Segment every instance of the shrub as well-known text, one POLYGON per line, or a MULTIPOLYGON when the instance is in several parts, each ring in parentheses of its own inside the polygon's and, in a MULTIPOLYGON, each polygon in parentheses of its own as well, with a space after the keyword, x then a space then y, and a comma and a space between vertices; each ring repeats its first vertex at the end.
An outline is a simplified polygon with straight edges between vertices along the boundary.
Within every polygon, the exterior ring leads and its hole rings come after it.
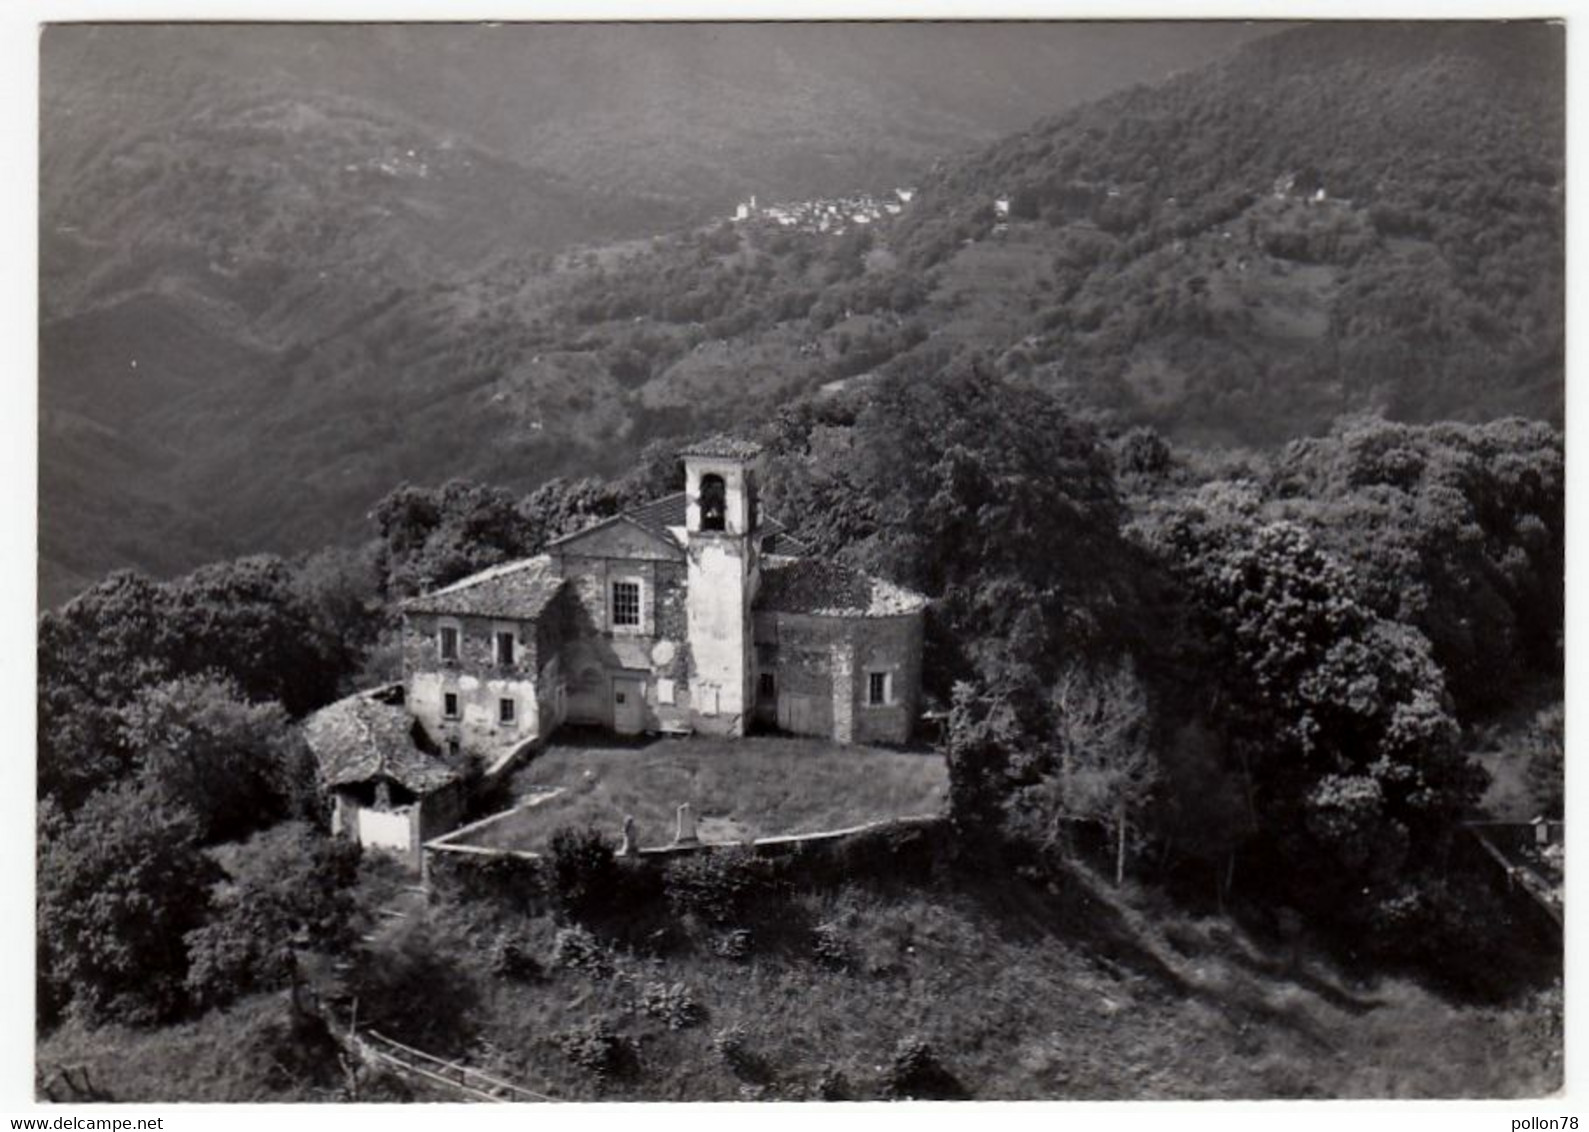
POLYGON ((500 978, 521 982, 537 982, 545 976, 542 966, 518 940, 503 934, 495 940, 492 946, 490 958, 490 967, 492 974, 500 978))
POLYGON ((477 967, 472 961, 469 943, 455 926, 425 917, 411 917, 399 923, 388 936, 360 956, 349 989, 357 997, 360 1020, 401 1041, 432 1051, 445 1052, 463 1049, 474 1039, 481 1001, 477 967))
POLYGON ((670 1030, 685 1029, 700 1023, 705 1015, 704 1009, 695 1001, 689 988, 681 982, 668 983, 656 981, 645 984, 636 1002, 636 1008, 640 1012, 663 1021, 670 1030))
POLYGON ((813 930, 812 939, 813 954, 820 965, 830 970, 839 971, 847 970, 850 963, 850 950, 847 942, 839 928, 832 924, 820 924, 813 930))
POLYGON ((551 960, 554 967, 583 973, 593 978, 607 978, 613 974, 614 966, 611 957, 590 932, 583 928, 576 926, 559 930, 554 939, 551 960))
POLYGON ((665 874, 665 893, 670 906, 677 915, 693 914, 712 924, 723 925, 740 918, 758 898, 768 896, 776 889, 771 864, 746 847, 686 855, 670 861, 665 874))
POLYGON ((767 1062, 750 1049, 749 1034, 744 1024, 734 1023, 715 1032, 712 1039, 713 1049, 733 1073, 741 1079, 756 1084, 766 1083, 771 1075, 767 1062))
POLYGON ((615 1033, 605 1021, 598 1020, 578 1030, 567 1032, 559 1037, 558 1045, 570 1062, 588 1074, 599 1084, 612 1078, 632 1076, 639 1068, 638 1048, 632 1038, 615 1033))
POLYGON ((885 1072, 884 1088, 892 1097, 913 1099, 958 1099, 966 1095, 963 1087, 943 1066, 930 1043, 915 1034, 901 1038, 894 1051, 885 1072))
POLYGON ((843 1072, 831 1066, 824 1066, 820 1071, 815 1081, 814 1088, 815 1096, 824 1101, 842 1101, 851 1098, 851 1090, 849 1081, 843 1072))
POLYGON ((710 943, 712 953, 720 957, 737 961, 746 959, 752 951, 752 938, 749 930, 734 928, 713 936, 710 943))
POLYGON ((576 918, 598 915, 616 906, 621 880, 614 847, 610 840, 593 827, 564 827, 552 832, 548 848, 549 868, 548 883, 553 897, 565 913, 576 918))

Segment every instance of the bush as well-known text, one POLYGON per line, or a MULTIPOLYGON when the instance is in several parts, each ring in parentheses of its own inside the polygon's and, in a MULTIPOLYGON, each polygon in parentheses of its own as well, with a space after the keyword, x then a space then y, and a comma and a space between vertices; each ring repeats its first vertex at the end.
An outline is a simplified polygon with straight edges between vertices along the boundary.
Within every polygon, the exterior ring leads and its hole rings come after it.
POLYGON ((902 1038, 895 1048, 885 1072, 884 1088, 891 1096, 904 1099, 959 1099, 965 1097, 965 1091, 956 1078, 942 1065, 930 1043, 915 1034, 902 1038))
POLYGON ((820 924, 813 930, 812 945, 813 953, 818 963, 829 970, 840 971, 846 970, 850 964, 850 950, 847 942, 839 928, 831 924, 820 924))
POLYGON ((770 1069, 764 1059, 751 1050, 748 1031, 743 1024, 735 1023, 715 1032, 712 1039, 713 1049, 732 1072, 741 1079, 758 1084, 767 1082, 771 1077, 770 1069))
POLYGON ((599 1084, 613 1078, 633 1076, 639 1069, 638 1049, 632 1037, 616 1034, 605 1021, 598 1020, 578 1030, 567 1032, 559 1037, 558 1044, 565 1056, 576 1066, 588 1074, 599 1084))
POLYGON ((822 1101, 843 1101, 851 1098, 851 1090, 849 1081, 843 1072, 831 1066, 823 1066, 815 1081, 814 1088, 815 1095, 822 1101))
POLYGON ((449 1053, 466 1048, 475 1036, 477 1013, 482 1003, 476 969, 470 961, 470 947, 457 928, 428 918, 411 918, 399 923, 390 935, 359 958, 349 990, 357 996, 360 1020, 403 1042, 434 1052, 449 1053))
POLYGON ((686 1029, 698 1024, 704 1019, 705 1011, 694 999, 688 987, 681 982, 667 983, 656 981, 645 984, 636 1002, 636 1010, 664 1022, 670 1030, 686 1029))
POLYGON ((590 977, 600 979, 610 977, 615 969, 609 952, 585 929, 578 926, 559 930, 554 940, 551 959, 552 965, 557 968, 584 973, 590 977))
POLYGON ((748 930, 736 928, 715 935, 710 942, 710 947, 713 954, 719 957, 738 961, 748 958, 752 949, 752 936, 748 930))
POLYGON ((664 881, 666 897, 671 908, 678 915, 694 915, 711 924, 724 925, 741 918, 757 899, 770 895, 777 889, 771 864, 746 847, 692 854, 676 858, 668 863, 664 881))
POLYGON ((537 982, 542 980, 544 973, 542 966, 519 941, 506 934, 495 939, 491 950, 490 967, 492 974, 500 978, 521 982, 537 982))
POLYGON ((564 827, 552 832, 548 846, 550 894, 566 914, 576 918, 594 917, 617 907, 622 878, 612 842, 593 827, 564 827))

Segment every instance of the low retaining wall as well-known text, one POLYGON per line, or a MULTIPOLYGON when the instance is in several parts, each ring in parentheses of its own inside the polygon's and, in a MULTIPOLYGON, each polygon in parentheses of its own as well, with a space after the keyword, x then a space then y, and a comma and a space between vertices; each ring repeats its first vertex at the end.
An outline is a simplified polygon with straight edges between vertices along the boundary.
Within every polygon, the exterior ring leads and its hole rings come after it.
MULTIPOLYGON (((813 878, 855 870, 862 857, 892 873, 911 856, 911 865, 926 867, 940 854, 935 839, 949 827, 943 815, 884 818, 842 829, 720 842, 700 841, 645 848, 618 858, 634 866, 661 865, 678 856, 727 851, 750 852, 771 857, 793 858, 792 867, 809 870, 813 878)), ((424 845, 423 879, 426 886, 461 889, 472 895, 491 895, 539 903, 543 867, 548 859, 543 853, 458 844, 456 839, 500 821, 526 807, 522 805, 471 824, 424 845)), ((533 806, 556 795, 547 794, 526 805, 533 806)))

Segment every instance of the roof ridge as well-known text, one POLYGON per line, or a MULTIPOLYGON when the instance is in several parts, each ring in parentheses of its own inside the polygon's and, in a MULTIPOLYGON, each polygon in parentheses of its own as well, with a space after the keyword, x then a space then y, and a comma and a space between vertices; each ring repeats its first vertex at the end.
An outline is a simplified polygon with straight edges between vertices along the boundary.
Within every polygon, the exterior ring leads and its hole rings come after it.
POLYGON ((544 553, 497 564, 457 580, 439 589, 427 591, 420 597, 435 597, 450 594, 477 584, 510 574, 526 568, 537 563, 549 563, 549 556, 544 553))

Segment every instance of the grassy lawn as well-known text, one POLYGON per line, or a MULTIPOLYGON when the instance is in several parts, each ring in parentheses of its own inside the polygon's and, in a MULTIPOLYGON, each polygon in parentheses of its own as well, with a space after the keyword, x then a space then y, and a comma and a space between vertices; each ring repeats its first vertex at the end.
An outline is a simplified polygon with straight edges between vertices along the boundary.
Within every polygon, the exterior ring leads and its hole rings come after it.
POLYGON ((702 841, 734 842, 757 837, 838 829, 888 817, 941 813, 947 798, 947 771, 939 754, 841 746, 822 740, 756 736, 737 740, 695 737, 644 741, 629 745, 555 744, 514 777, 513 792, 522 799, 559 787, 563 793, 465 838, 466 844, 540 852, 558 826, 593 824, 617 838, 625 815, 633 815, 641 847, 667 845, 675 834, 677 806, 688 800, 697 815, 702 841))

